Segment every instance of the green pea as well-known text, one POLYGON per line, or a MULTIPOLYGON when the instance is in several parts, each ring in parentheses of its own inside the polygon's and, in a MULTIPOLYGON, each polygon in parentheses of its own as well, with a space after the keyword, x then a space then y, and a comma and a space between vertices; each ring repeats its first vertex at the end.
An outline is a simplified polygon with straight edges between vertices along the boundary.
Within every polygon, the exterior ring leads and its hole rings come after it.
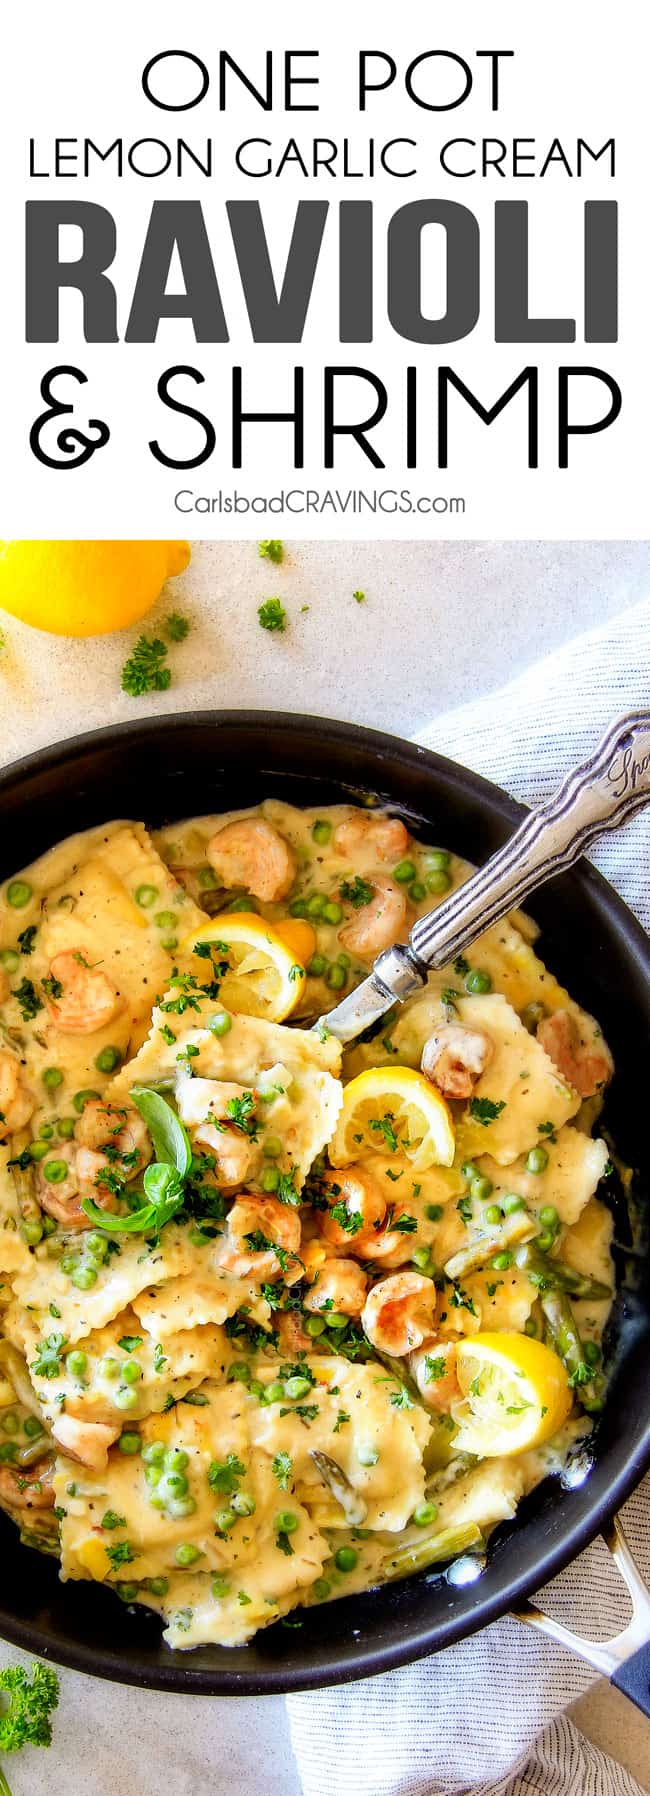
POLYGON ((136 1391, 128 1385, 118 1387, 114 1395, 113 1402, 118 1409, 126 1411, 134 1409, 138 1403, 138 1396, 136 1391))
POLYGON ((219 881, 217 876, 211 867, 205 866, 199 870, 198 877, 198 885, 203 889, 216 889, 219 885, 219 881))
POLYGON ((249 893, 245 896, 241 896, 237 898, 229 906, 231 912, 243 912, 247 913, 251 912, 255 913, 259 909, 256 902, 249 893))
POLYGON ((17 1446, 15 1442, 9 1441, 0 1444, 0 1463, 5 1464, 10 1464, 15 1461, 17 1452, 17 1446))
POLYGON ((343 989, 347 982, 346 969, 335 963, 329 967, 326 978, 326 983, 329 988, 333 990, 339 990, 343 989))
POLYGON ((64 1140, 68 1140, 73 1137, 75 1126, 75 1119, 72 1117, 64 1117, 59 1119, 56 1125, 56 1131, 59 1137, 64 1140))
POLYGON ((251 1378, 249 1386, 250 1393, 254 1396, 261 1402, 267 1402, 267 1391, 265 1386, 258 1380, 251 1378))
POLYGON ((189 1488, 189 1482, 183 1471, 171 1471, 162 1473, 161 1480, 161 1487, 166 1497, 183 1498, 187 1495, 189 1488))
POLYGON ((527 1318, 524 1327, 524 1331, 527 1336, 531 1338, 536 1338, 538 1333, 538 1328, 535 1320, 532 1316, 527 1318))
POLYGON ((21 909, 28 904, 33 894, 33 888, 28 882, 21 880, 14 880, 8 885, 6 893, 7 901, 12 908, 21 909))
POLYGON ((412 1516, 412 1519, 416 1526, 423 1527, 428 1525, 436 1520, 438 1513, 438 1506, 434 1503, 427 1501, 423 1501, 416 1506, 412 1516))
POLYGON ((360 1445, 357 1451, 357 1457, 360 1464, 365 1467, 372 1467, 378 1463, 380 1455, 378 1447, 370 1443, 360 1445))
POLYGON ((415 1248, 411 1256, 413 1263, 421 1273, 428 1274, 431 1267, 431 1251, 429 1247, 423 1246, 415 1248))
POLYGON ((77 1255, 67 1253, 62 1256, 60 1263, 60 1270, 69 1277, 79 1264, 77 1255))
POLYGON ((299 1518, 293 1511, 280 1511, 275 1518, 275 1527, 277 1532, 288 1534, 296 1531, 299 1525, 299 1518))
POLYGON ((252 1496, 245 1492, 236 1492, 231 1499, 231 1507, 238 1516, 248 1516, 254 1513, 256 1508, 255 1500, 252 1496))
POLYGON ((46 1140, 48 1140, 52 1138, 54 1134, 54 1123, 45 1121, 39 1127, 39 1138, 46 1140))
POLYGON ((32 1143, 29 1148, 29 1154, 32 1161, 38 1162, 44 1159, 51 1151, 49 1141, 45 1140, 39 1140, 32 1143))
POLYGON ((481 1176, 475 1163, 471 1161, 465 1161, 461 1167, 461 1174, 464 1180, 467 1184, 471 1184, 472 1180, 481 1176))
POLYGON ((81 1290, 88 1290, 94 1285, 97 1279, 97 1269, 90 1265, 78 1265, 75 1269, 71 1276, 71 1281, 75 1287, 81 1290))
POLYGON ((108 1241, 103 1235, 93 1229, 87 1235, 85 1239, 85 1249, 93 1261, 98 1261, 102 1263, 106 1260, 108 1253, 108 1241))
POLYGON ((493 1182, 487 1177, 480 1174, 470 1182, 470 1194, 472 1198, 478 1202, 486 1202, 492 1194, 493 1190, 493 1182))
POLYGON ((53 1159, 46 1162, 43 1166, 43 1176, 49 1183, 56 1184, 60 1184, 65 1180, 69 1173, 69 1168, 66 1161, 62 1160, 53 1159))
POLYGON ((175 1562, 179 1567, 186 1568, 192 1565, 203 1556, 200 1549, 190 1542, 178 1544, 175 1550, 175 1562))
POLYGON ((69 1353, 66 1357, 66 1366, 73 1377, 82 1377, 87 1368, 87 1355, 82 1350, 76 1350, 69 1353))
POLYGON ((311 828, 312 839, 320 846, 326 846, 330 840, 332 832, 332 825, 330 821, 317 819, 311 828))
POLYGON ((280 1138, 276 1136, 271 1135, 265 1137, 263 1145, 265 1156, 272 1158, 277 1158, 282 1152, 283 1144, 280 1138))
POLYGON ((153 1487, 157 1487, 162 1475, 162 1466, 155 1464, 147 1464, 145 1467, 145 1480, 148 1486, 153 1487))
POLYGON ((438 849, 427 850, 424 857, 427 872, 439 871, 448 869, 451 857, 449 851, 438 849))
POLYGON ((41 1240, 43 1236, 43 1227, 41 1222, 36 1221, 23 1221, 20 1226, 20 1233, 23 1240, 27 1246, 36 1246, 41 1240))
POLYGON ((174 953, 178 946, 178 939, 177 935, 172 937, 167 937, 161 940, 161 945, 164 950, 170 954, 174 953))
POLYGON ((73 1105, 80 1115, 89 1101, 99 1099, 101 1095, 98 1091, 91 1088, 87 1088, 77 1092, 73 1098, 73 1105))
POLYGON ((325 894, 315 892, 310 896, 306 902, 306 916, 313 918, 318 918, 322 917, 327 900, 325 894))
POLYGON ((307 971, 310 976, 316 977, 320 977, 326 972, 328 964, 327 958, 322 953, 315 953, 312 957, 307 966, 307 971))
POLYGON ((425 1215, 428 1220, 435 1222, 440 1220, 444 1212, 444 1206, 434 1203, 425 1205, 425 1215))
POLYGON ((280 1173, 277 1167, 269 1166, 264 1169, 261 1179, 262 1190, 267 1193, 271 1193, 277 1190, 280 1182, 280 1173))
POLYGON ((309 1337, 316 1338, 324 1332, 326 1325, 325 1318, 320 1315, 312 1314, 305 1318, 304 1325, 305 1331, 309 1337))
POLYGON ((228 1533, 236 1524, 237 1520, 237 1516, 232 1508, 228 1508, 217 1511, 214 1518, 216 1526, 221 1533, 228 1533))
POLYGON ((502 1222, 503 1213, 498 1204, 492 1204, 487 1207, 484 1213, 484 1219, 487 1224, 491 1226, 497 1226, 502 1222))
POLYGON ((490 992, 492 988, 492 981, 491 976, 487 970, 478 968, 470 971, 467 975, 464 982, 466 991, 471 994, 477 994, 484 995, 490 992))
POLYGON ((200 1247, 208 1246, 213 1238, 204 1232, 201 1227, 197 1225, 192 1227, 189 1231, 188 1238, 191 1244, 200 1247))
POLYGON ((51 1066, 44 1069, 41 1076, 43 1083, 48 1090, 56 1090, 63 1082, 64 1076, 62 1070, 55 1066, 51 1066))
POLYGON ((122 1376, 127 1384, 136 1384, 143 1376, 141 1367, 137 1361, 133 1359, 129 1359, 123 1369, 122 1376))
POLYGON ((23 1426, 24 1432, 27 1437, 34 1440, 45 1432, 42 1424, 39 1419, 33 1416, 29 1416, 25 1418, 23 1426))
POLYGON ((592 1340, 586 1340, 583 1344, 583 1354, 587 1364, 593 1367, 597 1365, 601 1357, 601 1351, 597 1343, 592 1340))
POLYGON ((559 1225, 559 1214, 555 1206, 551 1205, 544 1205, 539 1212, 539 1218, 545 1228, 554 1229, 559 1225))
POLYGON ((336 926, 341 923, 343 916, 343 910, 339 903, 334 900, 330 900, 324 906, 322 914, 324 921, 331 925, 336 926))
POLYGON ((94 1061, 95 1068, 103 1073, 110 1074, 120 1065, 122 1058, 122 1054, 120 1050, 113 1046, 108 1045, 97 1055, 94 1061))
POLYGON ((346 1328, 348 1324, 349 1318, 342 1314, 333 1311, 326 1314, 326 1325, 329 1330, 340 1331, 346 1328))
MULTIPOLYGON (((57 1225, 55 1219, 48 1215, 42 1217, 42 1225, 43 1235, 47 1237, 54 1233, 57 1225)), ((57 1251, 61 1251, 57 1244, 52 1244, 52 1248, 57 1247, 57 1251)))
POLYGON ((135 899, 137 904, 142 908, 149 909, 155 902, 159 895, 158 888, 150 884, 144 884, 139 885, 135 892, 135 899))
POLYGON ((223 1575, 218 1575, 213 1579, 211 1587, 211 1594, 216 1600, 220 1600, 228 1595, 231 1589, 230 1579, 223 1575))
POLYGON ((121 1371, 121 1362, 115 1358, 110 1356, 106 1356, 100 1361, 98 1369, 100 1376, 106 1379, 113 1380, 117 1378, 121 1371))
POLYGON ((167 1505, 172 1521, 182 1521, 187 1516, 194 1516, 194 1510, 196 1510, 196 1496, 173 1496, 167 1505))
POLYGON ((119 1582, 114 1586, 120 1599, 127 1603, 133 1603, 137 1598, 139 1586, 134 1582, 129 1583, 125 1582, 119 1582))
POLYGON ((331 1590, 331 1586, 327 1579, 321 1578, 317 1578, 312 1585, 312 1594, 317 1601, 324 1601, 329 1597, 331 1590))
POLYGON ((490 1263, 492 1268, 497 1271, 505 1271, 511 1268, 513 1264, 513 1257, 512 1253, 506 1250, 496 1255, 490 1263))
POLYGON ((352 1572, 358 1564, 358 1552, 350 1546, 343 1546, 336 1551, 335 1558, 335 1564, 338 1570, 344 1573, 352 1572))
POLYGON ((524 1200, 518 1194, 512 1193, 504 1193, 500 1195, 500 1205, 504 1215, 510 1215, 525 1207, 524 1200))
POLYGON ((176 927, 177 918, 174 912, 168 910, 157 913, 154 918, 155 925, 161 929, 172 930, 176 927))
POLYGON ((227 1375, 227 1382, 240 1382, 247 1385, 251 1382, 251 1372, 250 1367, 247 1362, 241 1364, 235 1363, 229 1367, 227 1375))
POLYGON ((150 1593, 157 1597, 163 1597, 168 1593, 169 1587, 169 1582, 167 1578, 161 1576, 146 1580, 146 1586, 150 1593))
POLYGON ((408 895, 411 901, 415 904, 422 902, 426 895, 427 887, 422 881, 416 879, 412 881, 408 888, 408 895))
POLYGON ((214 1014, 210 1019, 208 1023, 208 1027, 210 1031, 215 1037, 220 1038, 227 1035, 232 1027, 232 1018, 227 1011, 222 1010, 214 1014))
POLYGON ((142 1451, 142 1456, 143 1462, 147 1465, 156 1465, 161 1466, 165 1460, 166 1449, 163 1441, 154 1441, 145 1445, 142 1451))
POLYGON ((427 887, 430 893, 435 895, 444 893, 451 887, 451 877, 447 871, 441 869, 431 872, 427 879, 427 887))
POLYGON ((9 948, 0 951, 0 966, 8 973, 14 973, 18 968, 20 961, 20 956, 16 950, 9 948))
POLYGON ((187 1451, 181 1448, 170 1448, 165 1450, 164 1455, 164 1463, 167 1470, 172 1472, 185 1471, 189 1463, 189 1455, 187 1451))
POLYGON ((263 1388, 266 1402, 270 1403, 282 1401, 285 1396, 285 1387, 282 1382, 277 1380, 272 1382, 267 1386, 263 1388))
POLYGON ((543 1146, 539 1145, 532 1148, 529 1152, 526 1159, 525 1165, 528 1172, 535 1175, 542 1174, 547 1167, 549 1158, 547 1150, 543 1146))
POLYGON ((397 882, 408 885, 416 876, 416 867, 412 860, 405 858, 396 865, 393 870, 393 876, 397 882))
POLYGON ((139 1432, 133 1431, 124 1431, 120 1436, 117 1444, 120 1451, 125 1454, 133 1456, 140 1453, 141 1449, 141 1436, 139 1432))
POLYGON ((291 1400, 297 1400, 306 1395, 309 1391, 311 1387, 311 1380, 302 1376, 294 1376, 287 1379, 284 1384, 284 1393, 291 1400))
POLYGON ((548 1230, 541 1233, 537 1238, 537 1244, 541 1252, 547 1252, 553 1247, 555 1240, 555 1231, 548 1230))
POLYGON ((308 913, 306 901, 302 899, 296 899, 289 905, 289 912, 292 917, 306 918, 308 913))
POLYGON ((8 1411, 2 1418, 2 1427, 4 1432, 8 1434, 12 1434, 17 1433, 20 1425, 18 1415, 12 1411, 8 1411))

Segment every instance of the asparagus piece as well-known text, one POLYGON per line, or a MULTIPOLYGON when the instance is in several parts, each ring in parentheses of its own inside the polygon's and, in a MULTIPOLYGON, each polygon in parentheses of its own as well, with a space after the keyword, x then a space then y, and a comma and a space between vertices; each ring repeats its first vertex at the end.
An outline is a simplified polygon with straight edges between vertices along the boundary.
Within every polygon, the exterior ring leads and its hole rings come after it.
MULTIPOLYGON (((11 1171, 21 1218, 20 1232, 28 1245, 36 1245, 43 1235, 43 1222, 42 1213, 35 1194, 34 1166, 31 1162, 27 1168, 18 1164, 11 1164, 11 1171)), ((10 1162, 17 1162, 23 1153, 30 1145, 31 1137, 27 1130, 21 1130, 12 1137, 10 1145, 10 1162)))
POLYGON ((612 1297, 612 1291, 610 1286, 586 1274, 582 1274, 576 1269, 559 1260, 549 1258, 532 1242, 521 1247, 515 1256, 517 1264, 540 1290, 559 1290, 579 1299, 604 1300, 612 1297))
POLYGON ((485 1265, 493 1255, 516 1244, 529 1241, 537 1232, 538 1224, 524 1208, 504 1216, 501 1222, 477 1235, 463 1248, 450 1258, 444 1268, 446 1277, 454 1281, 485 1265))
POLYGON ((357 1493, 338 1462, 333 1458, 320 1450, 313 1449, 310 1456, 323 1480, 343 1511, 347 1523, 351 1526, 361 1526, 367 1517, 367 1506, 363 1498, 357 1493))
POLYGON ((550 1333, 552 1345, 565 1366, 572 1387, 576 1392, 583 1407, 591 1413, 602 1409, 602 1379, 595 1377, 585 1358, 583 1345, 576 1323, 570 1299, 564 1291, 550 1290, 542 1292, 540 1300, 550 1333))
POLYGON ((393 1357, 372 1345, 373 1356, 394 1378, 397 1383, 402 1385, 421 1407, 427 1408, 417 1382, 409 1370, 404 1360, 393 1357))
POLYGON ((383 1562, 380 1574, 382 1581, 389 1581, 426 1568, 433 1564, 453 1559, 469 1549, 483 1544, 481 1530, 475 1522, 444 1528, 397 1548, 395 1552, 383 1562))

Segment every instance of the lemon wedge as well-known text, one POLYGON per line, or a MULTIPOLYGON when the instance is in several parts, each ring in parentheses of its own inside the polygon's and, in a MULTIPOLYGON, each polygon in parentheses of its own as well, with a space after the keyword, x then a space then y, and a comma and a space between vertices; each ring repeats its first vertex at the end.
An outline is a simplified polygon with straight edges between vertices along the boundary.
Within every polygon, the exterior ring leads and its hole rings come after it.
POLYGON ((294 959, 306 968, 316 950, 317 944, 316 932, 310 923, 306 919, 296 918, 287 918, 274 923, 274 931, 291 951, 294 959))
POLYGON ((229 1011, 255 1016, 269 1022, 281 1022, 293 1011, 303 992, 306 976, 304 967, 291 948, 265 920, 255 913, 222 913, 188 937, 182 945, 180 961, 181 970, 192 972, 200 985, 210 979, 210 959, 196 952, 197 946, 214 945, 213 960, 217 962, 228 959, 229 966, 220 983, 219 1004, 229 1011))
POLYGON ((487 1457, 517 1454, 538 1446, 553 1436, 564 1422, 572 1406, 572 1396, 566 1371, 557 1354, 541 1342, 521 1334, 503 1331, 473 1335, 458 1342, 456 1358, 456 1373, 463 1396, 451 1408, 458 1429, 453 1449, 487 1457))
POLYGON ((398 1152, 409 1159, 415 1171, 424 1171, 434 1165, 451 1166, 454 1158, 455 1141, 451 1117, 444 1099, 422 1075, 409 1067, 371 1067, 358 1075, 345 1087, 342 1108, 334 1137, 329 1150, 329 1157, 335 1168, 359 1159, 368 1150, 383 1153, 398 1152))

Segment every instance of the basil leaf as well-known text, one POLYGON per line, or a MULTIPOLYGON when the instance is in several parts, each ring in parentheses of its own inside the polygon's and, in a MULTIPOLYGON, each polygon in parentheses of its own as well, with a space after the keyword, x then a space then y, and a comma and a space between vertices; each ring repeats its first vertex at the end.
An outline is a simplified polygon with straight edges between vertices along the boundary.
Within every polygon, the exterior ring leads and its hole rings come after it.
POLYGON ((186 1176, 190 1169, 192 1152, 188 1134, 177 1115, 161 1094, 149 1088, 143 1088, 130 1094, 152 1138, 157 1160, 175 1168, 180 1177, 186 1176))
POLYGON ((135 1212, 125 1216, 114 1215, 100 1208, 92 1199, 84 1198, 81 1206, 87 1216, 96 1227, 109 1234, 122 1233, 141 1233, 146 1231, 156 1216, 155 1206, 150 1203, 135 1212))
POLYGON ((154 1161, 145 1170, 143 1181, 146 1196, 156 1208, 167 1207, 172 1204, 176 1207, 183 1202, 183 1186, 181 1178, 174 1166, 154 1161))

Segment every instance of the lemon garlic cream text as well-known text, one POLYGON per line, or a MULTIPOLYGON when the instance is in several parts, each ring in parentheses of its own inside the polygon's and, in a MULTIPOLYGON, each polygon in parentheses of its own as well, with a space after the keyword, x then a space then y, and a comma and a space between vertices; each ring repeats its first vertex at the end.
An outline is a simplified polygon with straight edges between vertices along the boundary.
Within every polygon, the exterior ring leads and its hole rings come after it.
POLYGON ((254 810, 194 819, 150 834, 142 823, 115 822, 66 840, 7 882, 0 893, 0 1499, 27 1545, 60 1556, 62 1578, 96 1580, 160 1613, 170 1647, 240 1643, 299 1605, 323 1602, 483 1549, 491 1532, 542 1477, 560 1468, 603 1404, 602 1338, 613 1295, 610 1211, 597 1192, 611 1165, 596 1126, 613 1063, 600 1031, 535 955, 533 925, 519 913, 494 928, 369 1036, 343 1051, 319 1019, 413 923, 467 876, 468 866, 442 848, 422 845, 399 817, 353 805, 304 810, 270 799, 254 810))

